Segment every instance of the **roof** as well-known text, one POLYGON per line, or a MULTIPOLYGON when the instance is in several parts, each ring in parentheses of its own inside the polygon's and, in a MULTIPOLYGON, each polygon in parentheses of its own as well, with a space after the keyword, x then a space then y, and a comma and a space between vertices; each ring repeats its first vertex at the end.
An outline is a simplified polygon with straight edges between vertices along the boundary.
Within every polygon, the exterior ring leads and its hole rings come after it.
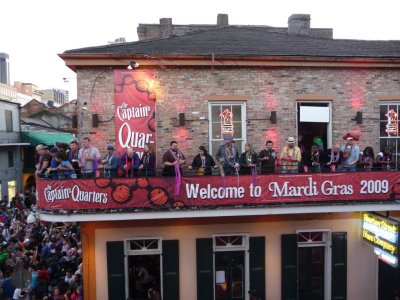
POLYGON ((53 145, 57 142, 67 143, 69 144, 74 138, 75 140, 75 136, 69 133, 59 132, 21 132, 21 136, 22 140, 29 143, 33 146, 35 146, 39 144, 43 144, 48 145, 48 146, 53 145))
POLYGON ((210 30, 196 32, 181 36, 101 46, 76 49, 66 51, 60 56, 79 55, 129 55, 133 56, 148 55, 197 55, 201 56, 210 55, 218 56, 269 57, 273 56, 330 57, 385 58, 400 58, 400 41, 379 41, 335 39, 318 38, 302 35, 296 35, 269 30, 237 26, 231 26, 210 30))

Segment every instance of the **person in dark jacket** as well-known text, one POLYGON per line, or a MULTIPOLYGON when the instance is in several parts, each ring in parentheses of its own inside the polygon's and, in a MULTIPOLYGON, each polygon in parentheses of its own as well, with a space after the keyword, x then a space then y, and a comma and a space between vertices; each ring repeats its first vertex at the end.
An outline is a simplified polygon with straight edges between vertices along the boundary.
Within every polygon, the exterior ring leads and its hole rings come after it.
POLYGON ((151 177, 155 176, 156 172, 156 157, 152 147, 151 144, 146 144, 144 147, 144 151, 141 159, 139 168, 141 169, 141 175, 147 177, 151 177))
POLYGON ((199 150, 199 154, 195 156, 192 163, 189 167, 190 170, 194 169, 196 173, 196 175, 202 176, 203 175, 212 175, 212 168, 216 168, 216 165, 214 160, 211 155, 209 155, 205 147, 200 145, 199 150))
POLYGON ((257 154, 253 149, 252 145, 248 143, 243 147, 245 147, 245 151, 241 154, 239 161, 240 167, 240 174, 249 175, 251 174, 251 169, 258 164, 258 158, 257 154))

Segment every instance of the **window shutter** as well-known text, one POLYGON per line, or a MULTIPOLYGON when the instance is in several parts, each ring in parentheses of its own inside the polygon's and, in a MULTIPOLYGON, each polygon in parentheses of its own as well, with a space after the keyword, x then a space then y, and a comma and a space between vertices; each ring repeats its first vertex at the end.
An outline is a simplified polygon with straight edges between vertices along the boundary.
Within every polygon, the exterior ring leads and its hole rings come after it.
POLYGON ((197 273, 197 300, 207 300, 214 299, 213 269, 213 242, 212 238, 203 238, 199 239, 196 239, 196 251, 197 273))
POLYGON ((125 279, 124 256, 124 245, 122 241, 118 241, 114 242, 106 242, 107 254, 107 265, 108 287, 108 299, 122 300, 126 300, 125 287, 125 279))
POLYGON ((287 235, 281 235, 281 263, 282 269, 281 273, 282 279, 281 288, 282 300, 294 300, 298 299, 297 294, 298 287, 297 282, 297 255, 298 257, 297 248, 297 234, 289 234, 287 235))
POLYGON ((347 299, 347 232, 333 232, 332 235, 332 289, 332 300, 343 300, 347 299))
POLYGON ((256 291, 258 297, 263 297, 260 299, 265 299, 265 237, 250 237, 249 241, 250 243, 250 256, 249 254, 250 262, 250 290, 256 291))
POLYGON ((163 277, 163 300, 179 300, 179 240, 163 240, 162 245, 163 277))

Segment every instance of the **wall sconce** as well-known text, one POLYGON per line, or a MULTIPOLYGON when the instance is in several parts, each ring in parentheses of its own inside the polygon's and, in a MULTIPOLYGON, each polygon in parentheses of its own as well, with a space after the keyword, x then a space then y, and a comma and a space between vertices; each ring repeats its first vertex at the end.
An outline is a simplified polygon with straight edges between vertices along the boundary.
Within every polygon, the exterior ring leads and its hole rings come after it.
POLYGON ((83 105, 82 109, 85 110, 89 109, 87 107, 87 102, 84 102, 83 105))
POLYGON ((271 111, 271 114, 269 119, 271 122, 271 124, 277 124, 277 112, 275 111, 271 111))
POLYGON ((98 128, 99 123, 99 119, 98 114, 92 114, 92 127, 94 128, 98 128))
POLYGON ((363 118, 361 110, 360 112, 359 110, 356 114, 355 118, 351 120, 356 121, 357 124, 363 124, 363 118))
POLYGON ((131 70, 134 69, 138 68, 139 67, 139 63, 138 63, 135 61, 131 61, 127 67, 127 69, 131 70))
POLYGON ((185 113, 179 113, 179 126, 185 126, 185 113))

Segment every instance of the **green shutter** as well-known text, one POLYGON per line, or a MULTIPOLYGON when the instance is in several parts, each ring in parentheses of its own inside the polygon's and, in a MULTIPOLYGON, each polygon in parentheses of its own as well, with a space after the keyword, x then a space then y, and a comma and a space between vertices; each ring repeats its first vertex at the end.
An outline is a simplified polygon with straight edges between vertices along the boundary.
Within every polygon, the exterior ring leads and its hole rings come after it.
POLYGON ((250 261, 250 290, 256 291, 257 295, 263 299, 265 299, 265 241, 265 237, 250 237, 250 253, 249 257, 250 261))
POLYGON ((202 238, 200 239, 196 239, 196 251, 197 273, 197 300, 210 300, 214 299, 214 294, 213 271, 213 242, 212 238, 202 238))
POLYGON ((163 300, 179 300, 179 240, 163 240, 162 245, 163 252, 162 256, 163 266, 163 300))
POLYGON ((125 279, 124 256, 124 245, 122 241, 118 241, 114 242, 106 242, 107 254, 107 265, 108 287, 108 299, 122 300, 126 300, 125 287, 125 279))
POLYGON ((332 296, 332 300, 343 300, 347 299, 347 236, 347 232, 333 232, 332 235, 332 296))
POLYGON ((282 278, 281 289, 282 300, 295 300, 298 298, 297 273, 297 236, 296 234, 290 234, 286 235, 281 235, 281 263, 282 269, 281 274, 282 278))

